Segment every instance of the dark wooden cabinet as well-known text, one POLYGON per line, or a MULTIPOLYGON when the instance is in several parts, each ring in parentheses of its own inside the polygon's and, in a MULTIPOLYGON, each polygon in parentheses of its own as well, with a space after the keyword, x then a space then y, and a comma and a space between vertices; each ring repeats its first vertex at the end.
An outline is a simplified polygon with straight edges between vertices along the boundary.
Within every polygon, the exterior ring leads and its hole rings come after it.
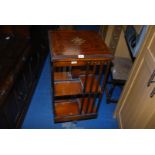
MULTIPOLYGON (((44 44, 43 42, 42 46, 39 44, 34 45, 34 43, 31 38, 17 35, 12 35, 12 33, 4 33, 4 30, 3 33, 0 37, 0 128, 20 128, 20 127, 22 123, 23 119, 28 107, 37 82, 45 59, 47 55, 48 50, 47 50, 46 46, 42 47, 44 44)), ((42 39, 40 38, 36 38, 40 40, 42 39)), ((35 41, 35 36, 33 36, 35 41)))
POLYGON ((1 25, 0 28, 0 35, 3 34, 7 34, 11 35, 9 34, 16 36, 26 38, 30 38, 31 32, 30 34, 30 30, 31 26, 27 25, 1 25))

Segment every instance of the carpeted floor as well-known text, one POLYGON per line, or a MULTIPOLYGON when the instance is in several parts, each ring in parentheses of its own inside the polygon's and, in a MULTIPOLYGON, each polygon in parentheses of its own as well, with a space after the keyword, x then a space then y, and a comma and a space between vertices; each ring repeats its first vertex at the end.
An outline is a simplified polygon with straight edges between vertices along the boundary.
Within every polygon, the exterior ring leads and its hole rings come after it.
MULTIPOLYGON (((118 128, 118 126, 117 121, 113 118, 113 114, 116 106, 116 104, 106 104, 105 98, 105 94, 104 94, 101 105, 99 110, 98 117, 97 119, 84 120, 80 121, 73 122, 59 123, 54 123, 53 118, 52 108, 51 99, 52 101, 51 92, 51 79, 50 75, 51 70, 50 65, 50 56, 48 56, 45 63, 37 86, 35 92, 33 96, 28 110, 24 121, 22 127, 24 129, 114 129, 118 128)), ((113 95, 117 96, 120 94, 120 90, 118 88, 113 95)))

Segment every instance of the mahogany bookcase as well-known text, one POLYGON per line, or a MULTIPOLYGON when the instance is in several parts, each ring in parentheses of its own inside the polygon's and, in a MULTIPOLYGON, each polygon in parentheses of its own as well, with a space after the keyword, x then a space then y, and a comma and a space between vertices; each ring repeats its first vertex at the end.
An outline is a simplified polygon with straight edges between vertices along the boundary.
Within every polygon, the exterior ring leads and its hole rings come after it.
POLYGON ((104 42, 100 37, 97 32, 92 31, 78 30, 80 31, 72 30, 58 30, 56 31, 49 31, 49 41, 51 57, 51 77, 53 101, 52 101, 54 117, 54 122, 61 122, 78 120, 85 119, 96 118, 99 109, 107 79, 111 61, 113 57, 112 54, 104 42))

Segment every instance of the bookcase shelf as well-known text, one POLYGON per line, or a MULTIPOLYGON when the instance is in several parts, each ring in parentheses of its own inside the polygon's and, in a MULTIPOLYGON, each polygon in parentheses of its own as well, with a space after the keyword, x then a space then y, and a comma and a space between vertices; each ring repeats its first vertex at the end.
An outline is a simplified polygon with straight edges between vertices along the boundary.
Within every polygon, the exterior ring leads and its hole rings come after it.
POLYGON ((82 94, 82 86, 80 80, 72 80, 68 81, 63 81, 55 82, 54 85, 55 97, 64 96, 70 96, 82 94))
POLYGON ((65 31, 57 31, 49 32, 49 36, 51 53, 52 77, 53 101, 52 100, 54 115, 54 120, 57 124, 59 122, 72 121, 84 119, 96 118, 103 94, 105 85, 107 79, 111 61, 113 56, 105 44, 101 39, 96 32, 88 31, 73 31, 67 30, 65 31))
POLYGON ((85 116, 86 111, 89 111, 86 113, 91 115, 88 115, 87 118, 91 117, 92 118, 91 114, 93 114, 95 116, 94 114, 96 114, 96 106, 92 106, 93 101, 92 98, 90 103, 89 105, 87 98, 84 99, 84 101, 82 109, 82 114, 81 118, 79 117, 81 113, 80 112, 82 103, 82 99, 79 98, 72 100, 59 100, 55 101, 55 121, 56 121, 60 122, 66 120, 67 118, 67 121, 71 121, 75 120, 75 117, 74 116, 78 117, 78 119, 82 119, 86 117, 85 116), (87 110, 87 106, 88 106, 88 110, 87 110))

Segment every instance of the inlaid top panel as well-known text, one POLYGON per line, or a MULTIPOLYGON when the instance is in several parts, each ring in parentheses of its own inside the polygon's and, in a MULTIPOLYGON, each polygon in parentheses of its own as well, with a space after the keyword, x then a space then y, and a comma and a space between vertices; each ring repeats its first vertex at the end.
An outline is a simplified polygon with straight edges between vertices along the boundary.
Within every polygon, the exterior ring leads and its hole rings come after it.
POLYGON ((91 55, 92 56, 99 55, 97 56, 104 55, 111 55, 111 53, 106 45, 97 32, 93 31, 79 30, 60 30, 58 31, 49 31, 50 48, 52 57, 53 59, 61 56, 62 58, 65 57, 73 56, 75 58, 74 56, 77 56, 77 58, 83 58, 91 55))

